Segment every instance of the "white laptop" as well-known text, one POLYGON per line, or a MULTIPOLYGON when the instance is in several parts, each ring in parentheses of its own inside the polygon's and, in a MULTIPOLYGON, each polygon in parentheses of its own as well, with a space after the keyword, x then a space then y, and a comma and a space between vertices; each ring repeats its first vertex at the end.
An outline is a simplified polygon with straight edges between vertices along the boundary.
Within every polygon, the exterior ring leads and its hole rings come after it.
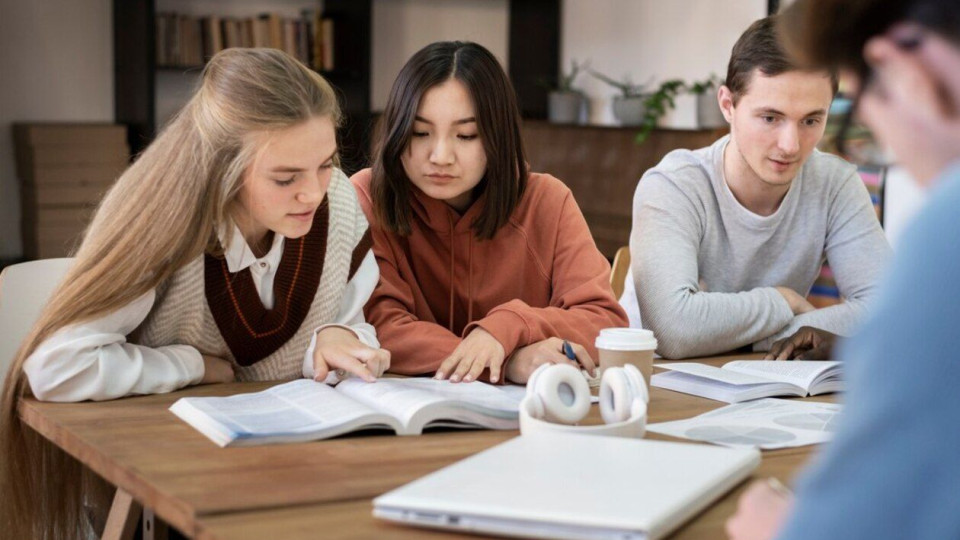
POLYGON ((373 514, 378 518, 413 525, 519 537, 581 539, 595 538, 626 539, 654 539, 663 537, 745 479, 761 462, 757 449, 734 449, 715 446, 584 435, 518 437, 375 498, 373 514))

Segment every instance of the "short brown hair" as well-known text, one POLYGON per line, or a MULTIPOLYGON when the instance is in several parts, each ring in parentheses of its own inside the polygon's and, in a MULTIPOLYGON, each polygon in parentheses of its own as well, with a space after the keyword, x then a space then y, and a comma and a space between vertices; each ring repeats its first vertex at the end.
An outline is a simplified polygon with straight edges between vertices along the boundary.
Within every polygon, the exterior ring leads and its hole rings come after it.
POLYGON ((404 171, 401 159, 412 137, 415 116, 423 95, 430 89, 452 78, 461 82, 472 97, 479 134, 487 159, 485 174, 475 189, 476 196, 485 195, 484 209, 470 225, 478 239, 489 239, 506 224, 516 208, 526 188, 527 171, 520 127, 520 116, 515 93, 508 77, 492 53, 474 42, 434 42, 414 54, 401 70, 391 89, 378 130, 378 143, 372 168, 371 195, 374 212, 381 226, 387 231, 404 236, 411 233, 411 182, 404 171))
MULTIPOLYGON (((772 15, 756 21, 742 34, 732 49, 725 84, 730 89, 735 104, 747 93, 750 81, 756 68, 766 76, 776 76, 788 71, 801 69, 786 52, 776 32, 777 15, 772 15)), ((832 90, 835 95, 838 88, 838 79, 835 72, 830 70, 832 90)))

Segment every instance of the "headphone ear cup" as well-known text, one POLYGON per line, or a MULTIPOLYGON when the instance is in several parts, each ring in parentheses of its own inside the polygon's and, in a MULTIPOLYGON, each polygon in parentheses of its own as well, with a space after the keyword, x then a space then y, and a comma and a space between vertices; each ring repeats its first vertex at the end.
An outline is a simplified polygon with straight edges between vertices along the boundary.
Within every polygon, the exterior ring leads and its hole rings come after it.
POLYGON ((633 397, 641 399, 645 404, 649 402, 649 389, 641 371, 634 365, 628 364, 624 366, 624 371, 630 382, 634 393, 633 397))
POLYGON ((541 399, 535 395, 529 395, 522 400, 521 405, 531 417, 539 420, 543 420, 545 413, 544 407, 541 399))
POLYGON ((625 400, 623 399, 628 390, 627 385, 627 381, 622 369, 618 367, 609 367, 604 370, 602 378, 599 399, 599 404, 602 418, 606 424, 610 424, 625 421, 629 416, 629 411, 625 410, 625 400))
POLYGON ((639 370, 634 366, 628 364, 622 367, 610 367, 605 370, 602 378, 599 403, 602 417, 607 424, 626 421, 630 418, 632 405, 635 399, 639 399, 647 404, 648 396, 645 382, 639 370))
POLYGON ((532 404, 535 408, 541 406, 543 413, 542 418, 547 421, 564 424, 574 424, 586 417, 591 404, 589 387, 586 381, 578 369, 570 365, 564 364, 543 365, 535 371, 528 382, 527 395, 534 397, 540 402, 532 404))
POLYGON ((544 419, 545 413, 543 402, 537 394, 536 389, 540 376, 549 365, 545 364, 537 368, 530 376, 527 382, 526 389, 526 397, 523 401, 527 411, 531 417, 538 419, 544 419))
POLYGON ((537 382, 544 371, 550 367, 550 364, 545 364, 538 367, 530 376, 526 384, 526 395, 531 396, 536 395, 535 390, 537 386, 537 382))

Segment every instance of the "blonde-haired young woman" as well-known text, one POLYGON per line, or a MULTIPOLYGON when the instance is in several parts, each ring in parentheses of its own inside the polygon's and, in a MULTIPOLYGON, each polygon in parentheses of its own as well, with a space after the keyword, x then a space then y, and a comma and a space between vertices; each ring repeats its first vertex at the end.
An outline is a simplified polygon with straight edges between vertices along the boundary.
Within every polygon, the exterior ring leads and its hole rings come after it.
POLYGON ((133 394, 160 393, 203 382, 287 379, 305 376, 326 381, 348 371, 371 382, 389 366, 389 353, 380 349, 372 327, 364 322, 362 309, 379 279, 367 224, 349 180, 337 167, 336 129, 340 114, 335 95, 326 80, 282 52, 263 49, 229 49, 210 59, 196 94, 107 193, 77 252, 75 262, 15 358, 3 392, 0 528, 12 538, 73 538, 82 536, 80 465, 19 423, 16 401, 26 394, 52 401, 106 400, 133 394))

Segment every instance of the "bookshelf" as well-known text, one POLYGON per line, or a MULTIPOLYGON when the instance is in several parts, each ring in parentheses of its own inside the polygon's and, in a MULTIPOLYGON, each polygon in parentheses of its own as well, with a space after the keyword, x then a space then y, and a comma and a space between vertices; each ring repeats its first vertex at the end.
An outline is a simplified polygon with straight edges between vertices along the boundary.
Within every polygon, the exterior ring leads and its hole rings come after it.
MULTIPOLYGON (((157 64, 156 26, 158 14, 157 0, 113 0, 113 15, 115 62, 114 76, 116 121, 128 126, 128 142, 134 155, 150 143, 162 121, 164 98, 176 84, 169 81, 185 76, 182 68, 172 69, 157 64)), ((377 114, 371 108, 372 25, 374 0, 302 0, 300 4, 312 4, 334 23, 333 44, 335 62, 333 71, 319 71, 338 91, 345 116, 340 135, 344 167, 349 174, 367 165, 373 125, 377 114)), ((560 48, 560 0, 508 0, 508 69, 518 94, 524 118, 538 119, 546 117, 546 90, 537 83, 542 80, 556 80, 559 68, 560 48)), ((170 2, 176 6, 196 7, 217 15, 218 4, 224 10, 228 4, 209 0, 179 0, 170 2)), ((240 3, 250 16, 270 11, 272 4, 265 0, 262 4, 252 0, 240 3)), ((199 73, 200 65, 187 70, 199 73)))

